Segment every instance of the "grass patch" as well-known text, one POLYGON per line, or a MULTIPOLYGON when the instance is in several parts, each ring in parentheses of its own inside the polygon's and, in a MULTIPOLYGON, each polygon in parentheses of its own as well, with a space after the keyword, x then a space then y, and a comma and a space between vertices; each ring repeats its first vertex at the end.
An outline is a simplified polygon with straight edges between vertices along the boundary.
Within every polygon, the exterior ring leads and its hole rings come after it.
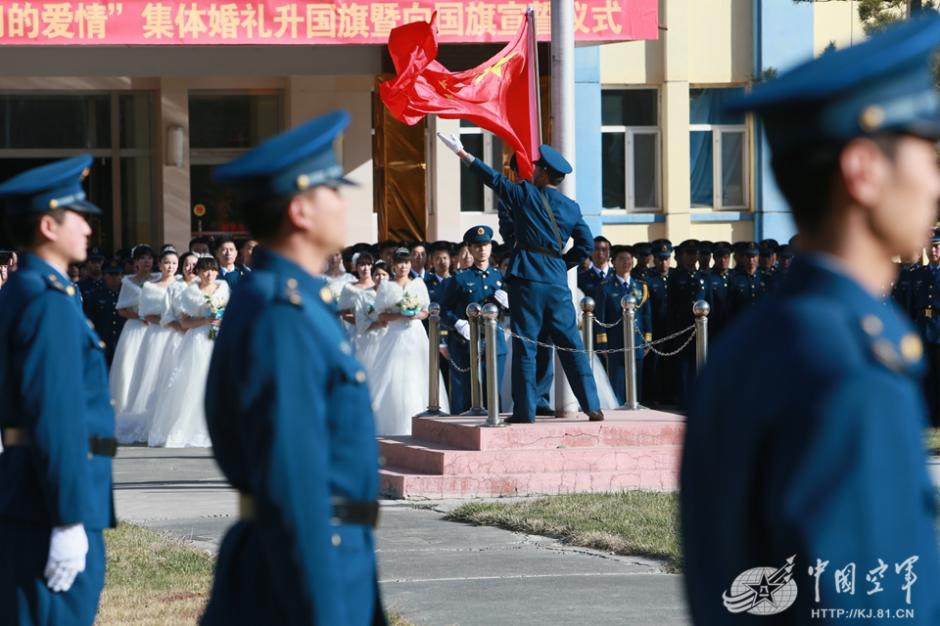
MULTIPOLYGON (((137 525, 123 523, 116 529, 105 531, 107 555, 107 575, 95 626, 172 626, 195 625, 204 610, 211 587, 214 569, 214 557, 189 545, 185 542, 137 525)), ((396 613, 388 613, 390 626, 413 626, 396 613)))
POLYGON ((926 441, 926 446, 928 454, 936 455, 940 454, 940 429, 936 428, 930 428, 927 430, 926 441))
POLYGON ((123 523, 118 528, 105 531, 107 555, 107 574, 96 624, 100 626, 131 624, 138 626, 158 626, 196 623, 203 612, 211 585, 214 561, 213 557, 180 541, 139 526, 123 523))
POLYGON ((669 571, 679 571, 681 564, 677 494, 640 491, 629 491, 618 493, 596 494, 570 494, 513 502, 475 502, 464 504, 448 514, 445 519, 481 525, 496 526, 510 530, 558 538, 569 544, 597 549, 623 555, 636 555, 664 560, 669 571))

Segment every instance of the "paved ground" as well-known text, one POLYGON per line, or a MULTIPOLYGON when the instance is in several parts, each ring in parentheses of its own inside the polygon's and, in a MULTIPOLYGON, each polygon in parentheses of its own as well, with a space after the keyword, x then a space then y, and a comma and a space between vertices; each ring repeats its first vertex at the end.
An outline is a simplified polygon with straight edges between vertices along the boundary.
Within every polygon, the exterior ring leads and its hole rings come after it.
MULTIPOLYGON (((434 510, 388 501, 383 506, 378 535, 380 579, 386 604, 417 624, 426 626, 511 624, 517 626, 583 623, 671 626, 687 623, 679 576, 662 573, 656 562, 566 547, 554 540, 485 527, 476 527, 444 521, 442 511, 455 503, 436 503, 434 510)), ((116 504, 119 518, 188 538, 202 547, 213 551, 236 513, 235 495, 221 477, 208 450, 165 450, 131 447, 121 449, 115 462, 116 504)))

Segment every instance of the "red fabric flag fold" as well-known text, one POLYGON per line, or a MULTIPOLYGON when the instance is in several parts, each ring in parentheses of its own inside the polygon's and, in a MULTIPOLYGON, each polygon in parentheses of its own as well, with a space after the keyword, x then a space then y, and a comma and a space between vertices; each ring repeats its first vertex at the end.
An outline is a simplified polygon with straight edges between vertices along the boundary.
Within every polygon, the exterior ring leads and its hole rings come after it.
POLYGON ((475 68, 459 72, 451 72, 436 60, 438 45, 434 14, 429 22, 415 22, 394 29, 389 36, 388 49, 397 73, 396 78, 380 84, 380 97, 392 115, 406 124, 414 125, 430 113, 449 119, 465 119, 499 136, 515 150, 520 176, 531 179, 532 162, 537 159, 540 140, 534 38, 529 20, 524 20, 517 35, 498 54, 475 68))

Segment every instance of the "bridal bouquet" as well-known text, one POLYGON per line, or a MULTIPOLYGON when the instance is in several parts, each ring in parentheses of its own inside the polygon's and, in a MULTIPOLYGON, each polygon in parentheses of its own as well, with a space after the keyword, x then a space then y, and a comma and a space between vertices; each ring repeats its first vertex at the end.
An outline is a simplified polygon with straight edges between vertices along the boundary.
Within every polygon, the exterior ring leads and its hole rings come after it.
POLYGON ((402 314, 408 316, 415 316, 422 308, 419 300, 414 294, 405 294, 399 302, 397 306, 402 314))
MULTIPOLYGON (((214 320, 221 320, 225 310, 225 300, 213 297, 215 294, 211 295, 204 295, 206 303, 209 310, 209 317, 214 320)), ((214 340, 218 334, 219 327, 215 325, 210 326, 208 338, 214 340)))

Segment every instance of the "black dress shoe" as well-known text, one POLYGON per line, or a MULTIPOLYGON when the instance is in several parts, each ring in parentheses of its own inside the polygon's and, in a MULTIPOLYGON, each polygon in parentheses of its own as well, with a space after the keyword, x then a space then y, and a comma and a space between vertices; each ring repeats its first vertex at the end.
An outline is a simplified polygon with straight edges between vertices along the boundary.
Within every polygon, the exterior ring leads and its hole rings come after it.
POLYGON ((524 418, 511 416, 511 417, 505 419, 504 422, 510 424, 534 424, 534 421, 530 421, 524 418))
POLYGON ((553 408, 549 407, 541 406, 537 406, 535 413, 538 416, 554 416, 555 412, 553 408))
POLYGON ((600 410, 595 411, 588 411, 587 413, 589 420, 593 422, 598 421, 604 421, 604 413, 600 410))

